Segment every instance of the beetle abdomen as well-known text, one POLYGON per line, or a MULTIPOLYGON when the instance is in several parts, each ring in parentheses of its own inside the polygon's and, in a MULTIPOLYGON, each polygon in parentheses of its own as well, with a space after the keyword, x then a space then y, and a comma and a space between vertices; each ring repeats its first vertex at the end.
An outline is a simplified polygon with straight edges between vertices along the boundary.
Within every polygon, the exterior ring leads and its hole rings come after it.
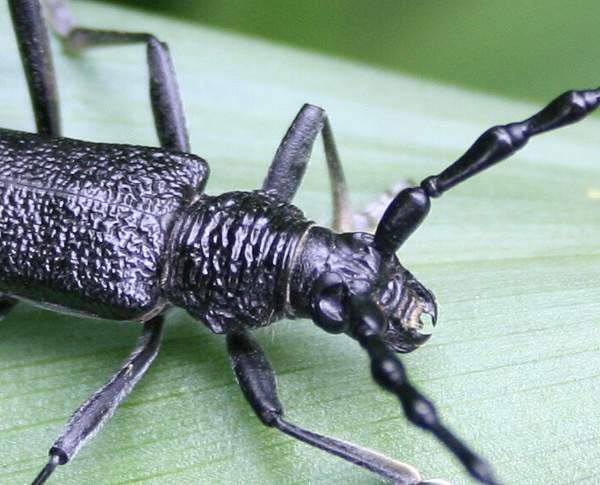
POLYGON ((137 319, 160 308, 162 301, 160 277, 164 264, 165 248, 169 230, 180 209, 199 196, 203 189, 208 175, 207 165, 203 160, 192 155, 166 152, 159 149, 121 145, 98 144, 68 139, 46 139, 30 134, 0 129, 0 288, 0 292, 75 311, 106 318, 137 319))

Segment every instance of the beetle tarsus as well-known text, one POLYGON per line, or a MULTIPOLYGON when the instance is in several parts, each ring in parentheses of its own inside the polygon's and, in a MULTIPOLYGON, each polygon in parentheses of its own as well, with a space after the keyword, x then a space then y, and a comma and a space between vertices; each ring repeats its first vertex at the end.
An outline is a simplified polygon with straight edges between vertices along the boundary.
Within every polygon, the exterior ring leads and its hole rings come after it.
POLYGON ((63 463, 60 455, 51 453, 50 458, 48 462, 41 471, 32 483, 31 485, 43 485, 58 465, 64 464, 63 463))

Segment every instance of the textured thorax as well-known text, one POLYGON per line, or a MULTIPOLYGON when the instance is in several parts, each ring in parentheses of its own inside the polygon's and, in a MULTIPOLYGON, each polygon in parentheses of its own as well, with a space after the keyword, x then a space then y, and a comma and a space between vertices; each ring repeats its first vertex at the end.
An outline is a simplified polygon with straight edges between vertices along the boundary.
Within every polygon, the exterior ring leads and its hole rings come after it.
POLYGON ((184 215, 173 231, 176 238, 173 245, 167 296, 171 302, 186 309, 195 317, 204 322, 217 334, 267 325, 285 316, 287 286, 290 267, 302 235, 310 224, 299 209, 291 205, 282 203, 261 191, 227 193, 214 197, 205 196, 186 210, 184 215))

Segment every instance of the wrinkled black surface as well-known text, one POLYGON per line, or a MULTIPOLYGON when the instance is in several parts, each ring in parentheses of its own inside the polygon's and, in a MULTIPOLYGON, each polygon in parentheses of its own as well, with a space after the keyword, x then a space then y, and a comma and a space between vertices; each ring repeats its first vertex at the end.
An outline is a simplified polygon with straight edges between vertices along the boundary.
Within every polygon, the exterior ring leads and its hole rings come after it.
MULTIPOLYGON (((328 325, 323 326, 323 315, 315 315, 313 306, 315 302, 323 297, 323 292, 319 295, 323 275, 334 275, 329 284, 340 284, 347 289, 349 295, 367 297, 376 301, 384 312, 387 322, 385 337, 387 344, 396 352, 410 352, 426 341, 428 336, 420 333, 422 326, 420 319, 421 313, 429 314, 435 321, 436 309, 434 296, 407 270, 401 264, 395 255, 383 254, 373 247, 374 236, 364 233, 350 233, 336 234, 325 228, 316 226, 310 229, 300 254, 290 276, 290 306, 298 317, 308 317, 320 319, 321 328, 338 333, 328 325)), ((334 313, 343 314, 343 308, 336 306, 343 305, 344 296, 339 296, 329 316, 335 320, 334 313)), ((338 331, 344 331, 342 326, 338 331)))
POLYGON ((92 143, 62 138, 52 139, 14 131, 0 130, 0 292, 100 317, 122 319, 139 319, 143 316, 160 310, 165 303, 160 288, 160 277, 165 263, 167 239, 170 228, 182 209, 202 192, 208 175, 207 163, 196 156, 143 147, 92 143))
POLYGON ((261 191, 227 193, 214 197, 204 197, 186 210, 180 224, 174 230, 175 245, 173 251, 172 272, 167 290, 168 299, 205 323, 216 333, 222 333, 265 326, 283 317, 285 313, 286 287, 299 239, 310 224, 299 209, 261 191))
POLYGON ((284 317, 310 317, 316 280, 328 271, 337 275, 352 295, 369 294, 384 307, 389 323, 386 339, 396 351, 410 351, 418 345, 408 341, 419 328, 418 318, 421 312, 433 313, 433 297, 419 286, 393 255, 382 256, 372 245, 374 237, 361 233, 336 234, 307 220, 301 210, 264 191, 226 193, 214 197, 202 194, 209 173, 205 161, 192 155, 136 146, 100 144, 0 130, 0 294, 26 299, 61 310, 120 320, 146 320, 171 304, 182 307, 217 333, 237 332, 265 326, 284 317))
POLYGON ((227 193, 214 197, 201 195, 209 173, 206 164, 196 156, 151 148, 91 143, 62 138, 45 138, 26 133, 0 129, 0 293, 30 300, 63 310, 122 320, 141 320, 160 311, 169 303, 181 306, 218 333, 266 325, 284 316, 289 267, 300 237, 309 223, 300 210, 260 191, 227 193))

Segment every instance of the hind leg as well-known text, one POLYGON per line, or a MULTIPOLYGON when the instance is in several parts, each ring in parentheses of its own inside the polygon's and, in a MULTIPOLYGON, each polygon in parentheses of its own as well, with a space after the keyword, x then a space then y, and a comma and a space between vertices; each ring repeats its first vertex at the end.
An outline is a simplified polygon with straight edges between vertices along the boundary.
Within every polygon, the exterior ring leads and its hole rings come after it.
POLYGON ((58 438, 49 451, 50 458, 47 464, 32 483, 32 485, 43 485, 57 466, 64 464, 71 460, 84 444, 97 433, 114 412, 119 405, 131 392, 135 386, 143 376, 157 355, 161 343, 164 320, 163 316, 157 316, 145 323, 143 333, 139 343, 122 366, 105 385, 98 390, 74 412, 58 438))
MULTIPOLYGON (((108 30, 82 28, 77 25, 66 0, 49 0, 45 2, 50 23, 68 51, 77 51, 92 47, 110 45, 138 43, 145 43, 147 48, 147 59, 149 71, 150 97, 158 136, 162 147, 166 149, 188 152, 190 150, 185 118, 178 85, 171 58, 167 45, 151 34, 138 32, 123 32, 108 30)), ((55 79, 47 29, 38 0, 9 0, 10 7, 25 73, 27 78, 35 117, 39 133, 54 136, 60 136, 60 121, 55 79)))

